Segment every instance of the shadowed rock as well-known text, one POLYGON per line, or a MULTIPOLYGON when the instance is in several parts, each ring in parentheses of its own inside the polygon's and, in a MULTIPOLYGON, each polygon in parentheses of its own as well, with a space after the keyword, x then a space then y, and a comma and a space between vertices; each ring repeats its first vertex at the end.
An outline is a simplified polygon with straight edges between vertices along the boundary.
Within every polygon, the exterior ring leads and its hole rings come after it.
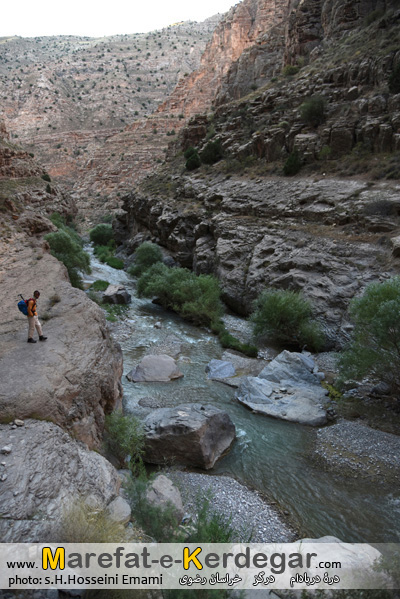
POLYGON ((208 469, 212 468, 218 459, 229 450, 235 438, 235 427, 228 414, 210 405, 192 404, 185 404, 172 408, 161 408, 148 415, 145 421, 145 432, 146 436, 145 451, 145 461, 150 463, 161 464, 172 462, 208 469))
POLYGON ((110 284, 103 294, 103 303, 120 304, 127 304, 131 303, 131 296, 126 290, 124 286, 118 285, 114 285, 110 284))

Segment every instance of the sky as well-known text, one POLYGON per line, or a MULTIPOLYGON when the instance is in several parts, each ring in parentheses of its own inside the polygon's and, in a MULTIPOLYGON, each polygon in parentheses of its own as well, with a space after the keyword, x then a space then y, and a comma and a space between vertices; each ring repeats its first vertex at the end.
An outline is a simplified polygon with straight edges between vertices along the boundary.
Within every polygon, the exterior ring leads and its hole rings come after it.
POLYGON ((224 13, 239 0, 110 0, 106 2, 97 0, 66 0, 58 2, 51 0, 29 0, 3 1, 0 20, 0 37, 11 36, 32 37, 58 35, 74 35, 96 37, 144 32, 162 28, 177 22, 186 20, 201 21, 218 13, 224 13))

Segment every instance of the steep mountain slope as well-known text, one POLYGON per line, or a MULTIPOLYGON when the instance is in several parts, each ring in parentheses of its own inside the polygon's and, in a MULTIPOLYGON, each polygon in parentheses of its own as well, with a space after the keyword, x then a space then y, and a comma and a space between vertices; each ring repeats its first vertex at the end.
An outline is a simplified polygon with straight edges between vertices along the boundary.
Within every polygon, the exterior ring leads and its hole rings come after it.
POLYGON ((286 32, 279 56, 280 70, 260 88, 252 90, 252 66, 265 49, 257 43, 245 49, 222 78, 220 87, 214 90, 214 112, 194 117, 182 131, 164 166, 142 182, 138 189, 124 199, 124 213, 120 215, 117 229, 129 252, 145 239, 159 240, 180 263, 200 273, 215 273, 221 281, 226 302, 236 311, 248 314, 256 297, 265 286, 302 290, 312 300, 328 334, 330 347, 339 347, 346 338, 350 326, 346 312, 350 299, 372 281, 381 280, 398 273, 398 237, 400 233, 399 186, 394 182, 377 183, 379 179, 400 179, 400 95, 391 84, 400 67, 400 11, 396 10, 396 3, 331 1, 310 2, 287 3, 286 32), (223 153, 191 173, 186 169, 182 151, 193 145, 201 156, 217 139, 223 153), (288 159, 294 160, 302 178, 283 178, 283 168, 288 159), (343 179, 344 175, 362 174, 362 180, 343 179), (294 69, 282 69, 285 60, 290 60, 294 69), (311 103, 311 117, 304 110, 311 103))
POLYGON ((86 160, 89 154, 109 137, 124 128, 126 124, 150 114, 174 87, 180 78, 197 68, 206 43, 220 17, 218 15, 201 23, 183 23, 146 34, 135 34, 96 39, 67 36, 35 38, 0 38, 0 93, 2 113, 8 129, 24 146, 33 151, 51 174, 68 183, 74 183, 77 166, 86 160))

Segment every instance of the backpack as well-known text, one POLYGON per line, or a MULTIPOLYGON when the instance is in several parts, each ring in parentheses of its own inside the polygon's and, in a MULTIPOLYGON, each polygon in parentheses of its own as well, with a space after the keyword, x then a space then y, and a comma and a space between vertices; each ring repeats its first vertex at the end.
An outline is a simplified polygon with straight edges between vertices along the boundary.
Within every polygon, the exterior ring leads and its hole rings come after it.
POLYGON ((31 300, 25 300, 21 294, 19 294, 22 299, 17 303, 17 306, 20 311, 26 316, 28 316, 28 312, 27 307, 28 309, 28 302, 31 300))

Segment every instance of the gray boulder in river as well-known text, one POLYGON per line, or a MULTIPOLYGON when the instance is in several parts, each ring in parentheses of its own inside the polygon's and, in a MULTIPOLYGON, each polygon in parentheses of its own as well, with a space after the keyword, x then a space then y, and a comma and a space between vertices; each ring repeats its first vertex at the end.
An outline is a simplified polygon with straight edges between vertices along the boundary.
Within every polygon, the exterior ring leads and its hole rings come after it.
POLYGON ((127 376, 128 380, 135 382, 166 382, 183 377, 184 375, 179 370, 174 359, 165 354, 155 355, 151 354, 144 357, 137 367, 130 372, 127 376))
POLYGON ((131 303, 131 296, 126 290, 124 286, 120 285, 116 285, 110 284, 103 294, 103 303, 122 304, 122 305, 131 303))
POLYGON ((172 462, 208 469, 212 468, 217 460, 229 450, 235 438, 235 427, 228 414, 211 405, 191 404, 185 404, 170 408, 160 408, 148 415, 144 423, 146 439, 144 460, 149 463, 160 464, 172 462))
POLYGON ((255 412, 281 419, 314 426, 321 426, 327 422, 327 415, 325 407, 328 402, 327 391, 321 385, 322 373, 314 373, 315 365, 313 359, 307 354, 291 352, 285 350, 264 368, 257 377, 247 377, 243 379, 236 395, 237 400, 251 409, 255 412))

